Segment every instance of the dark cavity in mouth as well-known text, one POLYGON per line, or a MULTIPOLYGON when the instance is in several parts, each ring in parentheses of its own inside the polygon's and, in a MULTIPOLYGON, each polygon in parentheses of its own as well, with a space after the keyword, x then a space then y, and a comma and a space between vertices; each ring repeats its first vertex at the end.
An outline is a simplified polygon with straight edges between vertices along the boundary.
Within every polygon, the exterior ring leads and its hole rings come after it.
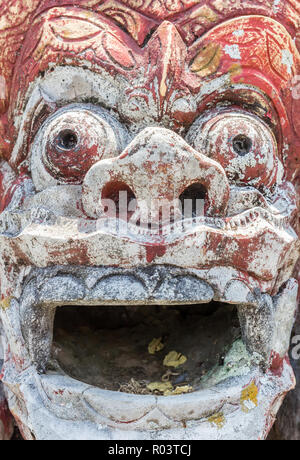
POLYGON ((222 366, 225 354, 236 339, 240 337, 240 328, 236 308, 231 305, 212 302, 206 305, 197 305, 173 307, 159 306, 126 307, 122 306, 80 307, 75 306, 59 307, 56 313, 52 354, 53 359, 66 374, 75 379, 102 389, 137 394, 154 394, 146 387, 152 382, 170 382, 174 388, 188 385, 195 391, 201 389, 203 377, 217 365, 222 366), (178 368, 164 366, 164 358, 173 350, 187 357, 187 361, 178 368), (154 355, 149 353, 148 347, 152 340, 160 338, 165 347, 154 355))

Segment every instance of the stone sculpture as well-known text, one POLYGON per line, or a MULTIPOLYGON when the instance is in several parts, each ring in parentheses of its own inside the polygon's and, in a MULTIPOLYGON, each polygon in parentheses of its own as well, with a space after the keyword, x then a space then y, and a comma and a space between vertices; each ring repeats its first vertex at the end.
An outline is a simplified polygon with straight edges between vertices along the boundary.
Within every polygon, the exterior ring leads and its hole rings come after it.
POLYGON ((0 395, 0 437, 8 439, 13 433, 6 404, 25 439, 265 439, 285 396, 296 384, 288 356, 289 343, 298 303, 300 127, 300 9, 298 0, 75 0, 26 0, 7 0, 0 3, 0 208, 0 317, 3 358, 0 395), (176 349, 181 365, 161 376, 160 361, 176 349), (140 361, 135 350, 125 359, 117 359, 145 339, 140 361), (148 385, 161 377, 167 388, 164 392, 148 385), (145 347, 154 337, 158 346, 150 355, 145 347), (188 218, 181 205, 185 200, 193 205, 188 218), (210 345, 201 345, 201 337, 212 336, 210 345), (90 338, 78 346, 78 335, 90 338), (102 334, 89 332, 95 323, 102 334), (199 359, 203 349, 210 356, 199 359), (127 213, 120 203, 124 195, 127 213), (174 330, 178 343, 172 343, 174 330))

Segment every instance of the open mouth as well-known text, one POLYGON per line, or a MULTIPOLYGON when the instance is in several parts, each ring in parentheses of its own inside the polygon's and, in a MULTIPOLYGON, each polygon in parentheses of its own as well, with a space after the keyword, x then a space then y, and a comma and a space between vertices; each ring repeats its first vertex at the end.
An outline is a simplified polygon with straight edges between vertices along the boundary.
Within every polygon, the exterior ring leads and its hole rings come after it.
POLYGON ((61 307, 57 309, 54 327, 54 340, 52 348, 52 366, 58 367, 68 375, 80 381, 102 389, 144 395, 148 394, 169 395, 197 391, 207 387, 211 382, 214 373, 224 366, 225 358, 232 345, 241 335, 236 307, 216 302, 212 302, 208 304, 177 306, 153 306, 73 307, 61 307))
POLYGON ((104 390, 141 395, 152 395, 167 396, 193 392, 209 388, 229 378, 241 375, 244 371, 258 365, 267 366, 276 324, 276 309, 285 308, 281 293, 273 297, 268 294, 262 294, 257 287, 253 292, 238 280, 227 282, 225 292, 221 293, 218 287, 186 270, 163 266, 126 271, 112 268, 96 269, 59 267, 35 272, 26 284, 20 304, 23 334, 28 345, 31 360, 41 374, 54 372, 104 390))
POLYGON ((70 266, 32 268, 24 281, 20 298, 11 300, 11 306, 3 312, 7 328, 15 320, 17 311, 20 322, 20 343, 22 347, 22 362, 10 360, 3 370, 3 382, 11 391, 11 406, 14 414, 39 439, 157 439, 219 439, 221 435, 227 439, 249 437, 249 427, 253 439, 265 437, 284 396, 294 385, 293 372, 286 357, 297 303, 297 282, 290 278, 273 296, 263 291, 256 280, 231 268, 215 266, 209 270, 198 270, 166 265, 139 266, 135 268, 70 266))
MULTIPOLYGON (((284 359, 289 342, 296 307, 297 283, 291 279, 273 296, 262 292, 254 278, 241 279, 241 274, 225 267, 215 267, 210 270, 197 270, 165 265, 155 265, 132 268, 63 266, 32 269, 24 282, 21 298, 12 301, 8 319, 15 310, 19 312, 21 334, 24 345, 20 388, 11 387, 11 377, 15 371, 13 367, 4 368, 4 381, 18 396, 18 401, 26 401, 27 411, 34 416, 28 421, 41 438, 74 438, 74 429, 78 438, 109 439, 113 430, 117 430, 118 436, 140 437, 150 439, 153 431, 161 433, 162 438, 186 439, 187 431, 194 438, 201 438, 203 428, 218 438, 219 429, 226 426, 228 438, 244 430, 240 422, 253 424, 254 438, 264 436, 266 414, 294 386, 294 378, 290 366, 284 359), (273 369, 270 360, 273 350, 277 360, 273 369), (55 428, 50 434, 45 421, 55 428), (244 420, 243 415, 251 412, 251 417, 244 420)), ((16 408, 16 416, 21 412, 16 408)))

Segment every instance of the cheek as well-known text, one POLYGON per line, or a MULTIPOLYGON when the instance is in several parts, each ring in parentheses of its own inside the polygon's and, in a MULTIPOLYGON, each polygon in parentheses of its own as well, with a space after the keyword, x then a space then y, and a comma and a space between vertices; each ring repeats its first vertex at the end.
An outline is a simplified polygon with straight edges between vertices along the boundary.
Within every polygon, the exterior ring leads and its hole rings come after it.
POLYGON ((77 149, 65 151, 59 151, 49 146, 47 149, 47 161, 45 165, 49 173, 54 173, 57 177, 72 181, 82 181, 89 170, 94 164, 102 158, 104 154, 104 150, 101 145, 94 144, 96 145, 83 146, 77 149))

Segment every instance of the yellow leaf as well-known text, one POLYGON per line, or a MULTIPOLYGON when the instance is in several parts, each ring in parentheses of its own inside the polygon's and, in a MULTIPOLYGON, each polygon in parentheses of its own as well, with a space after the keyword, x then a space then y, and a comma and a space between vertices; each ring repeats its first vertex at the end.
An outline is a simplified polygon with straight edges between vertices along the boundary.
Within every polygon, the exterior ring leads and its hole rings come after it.
POLYGON ((187 361, 187 358, 183 355, 182 354, 175 351, 171 351, 165 358, 163 364, 165 365, 164 366, 177 368, 182 365, 187 361))
POLYGON ((165 345, 162 342, 162 338, 160 337, 161 338, 156 338, 152 340, 148 347, 148 352, 153 355, 158 352, 164 349, 165 345))
POLYGON ((187 386, 177 387, 173 390, 172 391, 168 390, 164 393, 165 396, 169 396, 178 395, 189 393, 193 391, 193 387, 188 385, 185 385, 187 386))
POLYGON ((172 384, 169 382, 154 382, 147 385, 147 388, 151 391, 158 391, 162 393, 163 393, 169 390, 172 390, 173 388, 172 384))

